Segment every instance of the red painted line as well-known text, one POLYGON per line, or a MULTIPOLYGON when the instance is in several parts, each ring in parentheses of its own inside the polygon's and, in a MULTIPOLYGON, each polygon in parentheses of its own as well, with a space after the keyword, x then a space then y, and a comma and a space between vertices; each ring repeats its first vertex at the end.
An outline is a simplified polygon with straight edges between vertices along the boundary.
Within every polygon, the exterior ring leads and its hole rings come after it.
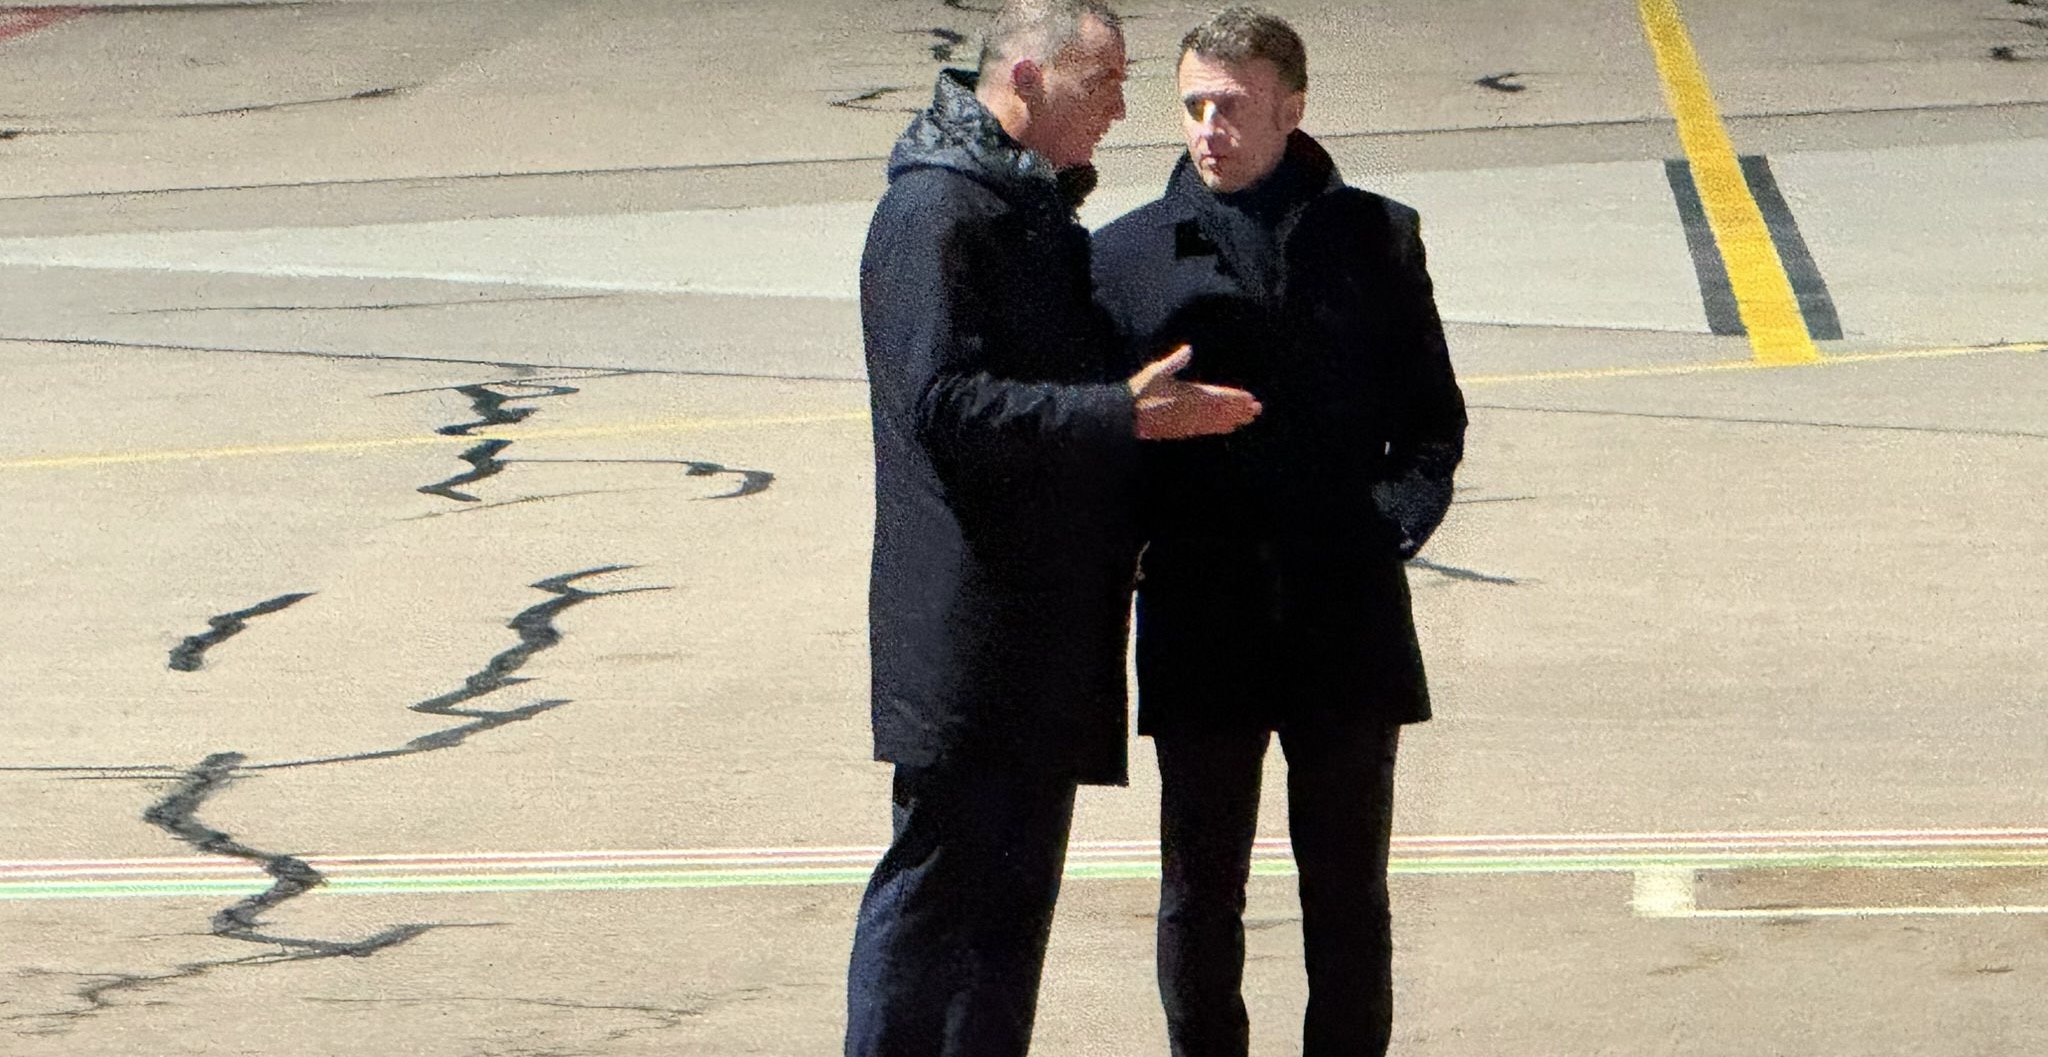
POLYGON ((80 16, 87 12, 86 8, 74 6, 58 6, 54 7, 0 7, 0 42, 24 36, 60 22, 80 16))
MULTIPOLYGON (((2048 829, 1980 829, 1972 830, 1930 830, 1428 836, 1394 837, 1395 855, 1411 859, 1502 856, 1565 858, 1599 854, 1806 851, 1872 851, 2041 849, 2048 846, 2048 829)), ((377 868, 410 872, 486 868, 545 871, 602 866, 608 868, 747 866, 782 868, 797 866, 867 866, 883 851, 880 847, 822 846, 816 847, 663 849, 308 856, 315 869, 349 872, 377 868)), ((262 877, 255 863, 230 858, 185 856, 123 859, 0 861, 0 880, 73 876, 206 875, 262 877)), ((1068 857, 1075 862, 1157 856, 1158 842, 1148 840, 1074 841, 1068 857)), ((1285 856, 1290 849, 1285 838, 1260 838, 1255 843, 1255 857, 1285 856)))

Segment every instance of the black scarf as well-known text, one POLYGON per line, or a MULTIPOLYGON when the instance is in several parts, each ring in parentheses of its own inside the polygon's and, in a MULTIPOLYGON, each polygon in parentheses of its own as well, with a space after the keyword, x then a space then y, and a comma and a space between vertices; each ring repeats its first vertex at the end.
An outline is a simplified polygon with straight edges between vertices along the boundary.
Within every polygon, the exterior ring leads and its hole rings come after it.
POLYGON ((1332 159, 1312 138, 1297 130, 1290 136, 1285 153, 1273 172, 1255 185, 1239 191, 1219 194, 1206 187, 1190 158, 1184 154, 1169 180, 1168 197, 1183 204, 1194 216, 1192 223, 1184 222, 1176 238, 1183 252, 1212 249, 1219 254, 1225 271, 1235 277, 1249 295, 1270 307, 1277 307, 1284 291, 1285 272, 1283 246, 1308 203, 1342 182, 1332 159))

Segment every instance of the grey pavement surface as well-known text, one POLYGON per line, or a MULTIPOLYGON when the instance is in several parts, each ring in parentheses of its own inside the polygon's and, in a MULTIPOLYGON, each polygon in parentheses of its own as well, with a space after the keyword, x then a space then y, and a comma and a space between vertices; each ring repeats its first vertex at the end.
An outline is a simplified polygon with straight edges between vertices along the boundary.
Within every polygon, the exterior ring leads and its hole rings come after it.
MULTIPOLYGON (((857 868, 804 876, 792 862, 854 862, 887 837, 886 770, 866 760, 865 576, 872 482, 852 269, 887 147, 947 56, 968 58, 979 4, 916 0, 334 0, 0 9, 0 700, 0 1054, 822 1054, 836 1052, 857 868), (256 936, 214 935, 213 914, 268 881, 205 892, 197 830, 332 866, 330 883, 269 909, 256 936), (244 758, 232 782, 201 784, 220 753, 244 758), (389 880, 433 870, 438 890, 389 880)), ((1411 576, 1440 718, 1405 737, 1397 814, 1398 1054, 2008 1057, 2045 1051, 2048 616, 2048 6, 1999 0, 1684 3, 1682 10, 1738 151, 1766 156, 1843 324, 1820 366, 1757 369, 1742 338, 1712 334, 1665 162, 1684 156, 1636 5, 1279 2, 1311 44, 1310 119, 1350 177, 1418 205, 1473 424, 1457 509, 1411 576), (1675 849, 1700 841, 1763 852, 1696 870, 1675 849), (2003 851, 1933 853, 1991 829, 2003 851), (1842 841, 1920 850, 1845 859, 1842 841)), ((1134 785, 1083 794, 1034 1053, 1165 1053, 1149 958, 1156 786, 1147 745, 1133 741, 1134 785)), ((1204 4, 1130 2, 1131 117, 1110 134, 1091 223, 1147 200, 1173 160, 1172 49, 1204 4)), ((1251 886, 1248 993, 1260 1057, 1293 1053, 1304 992, 1292 883, 1278 859, 1251 886)), ((1285 802, 1268 796, 1260 833, 1284 835, 1285 802)))

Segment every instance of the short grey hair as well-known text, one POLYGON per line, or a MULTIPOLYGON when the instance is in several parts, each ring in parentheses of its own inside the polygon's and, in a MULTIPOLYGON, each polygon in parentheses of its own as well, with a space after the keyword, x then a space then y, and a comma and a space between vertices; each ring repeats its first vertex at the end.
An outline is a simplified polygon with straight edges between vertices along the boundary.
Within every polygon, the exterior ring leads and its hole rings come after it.
POLYGON ((1250 6, 1238 5, 1226 8, 1186 34, 1181 42, 1181 56, 1193 52, 1205 59, 1230 64, 1238 64, 1257 59, 1269 61, 1278 73, 1281 84, 1294 93, 1307 88, 1307 65, 1305 45, 1297 32, 1284 20, 1277 16, 1250 6))
POLYGON ((1120 18, 1105 0, 1004 0, 984 34, 979 67, 985 74, 996 61, 1031 59, 1050 66, 1078 38, 1086 19, 1094 18, 1113 30, 1121 30, 1120 18))

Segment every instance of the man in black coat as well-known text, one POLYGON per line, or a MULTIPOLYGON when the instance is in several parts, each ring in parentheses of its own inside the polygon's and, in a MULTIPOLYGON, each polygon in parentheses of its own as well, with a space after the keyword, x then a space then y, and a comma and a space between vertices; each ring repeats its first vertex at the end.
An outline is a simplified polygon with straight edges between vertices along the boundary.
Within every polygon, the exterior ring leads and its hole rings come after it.
POLYGON ((1176 380, 1186 349, 1126 377, 1111 329, 1090 296, 1089 240, 1073 214, 1090 184, 1092 148, 1123 109, 1124 46, 1115 15, 1100 0, 1010 0, 990 27, 979 74, 942 73, 932 106, 909 125, 889 160, 890 188, 876 209, 861 267, 862 316, 872 401, 876 470, 876 518, 870 605, 874 755, 895 764, 893 837, 862 901, 849 974, 849 1057, 1021 1057, 1026 1052, 1077 784, 1125 782, 1125 644, 1136 557, 1138 439, 1227 433, 1259 411, 1246 392, 1176 380))
POLYGON ((1327 153, 1300 129, 1307 69, 1301 40, 1283 20, 1246 8, 1230 8, 1186 35, 1178 72, 1189 152, 1173 171, 1164 197, 1112 223, 1094 238, 1098 294, 1136 354, 1203 337, 1195 375, 1253 392, 1265 412, 1244 431, 1144 452, 1146 539, 1136 613, 1140 732, 1153 736, 1161 771, 1164 875, 1158 921, 1158 973, 1175 1057, 1243 1057, 1247 1049, 1242 918, 1265 751, 1276 730, 1288 760, 1289 829, 1299 873, 1309 991, 1304 1057, 1383 1055, 1391 1026, 1391 942, 1386 875, 1398 727, 1428 718, 1430 708, 1403 567, 1446 514, 1467 420, 1435 308, 1414 210, 1344 184, 1327 153))

